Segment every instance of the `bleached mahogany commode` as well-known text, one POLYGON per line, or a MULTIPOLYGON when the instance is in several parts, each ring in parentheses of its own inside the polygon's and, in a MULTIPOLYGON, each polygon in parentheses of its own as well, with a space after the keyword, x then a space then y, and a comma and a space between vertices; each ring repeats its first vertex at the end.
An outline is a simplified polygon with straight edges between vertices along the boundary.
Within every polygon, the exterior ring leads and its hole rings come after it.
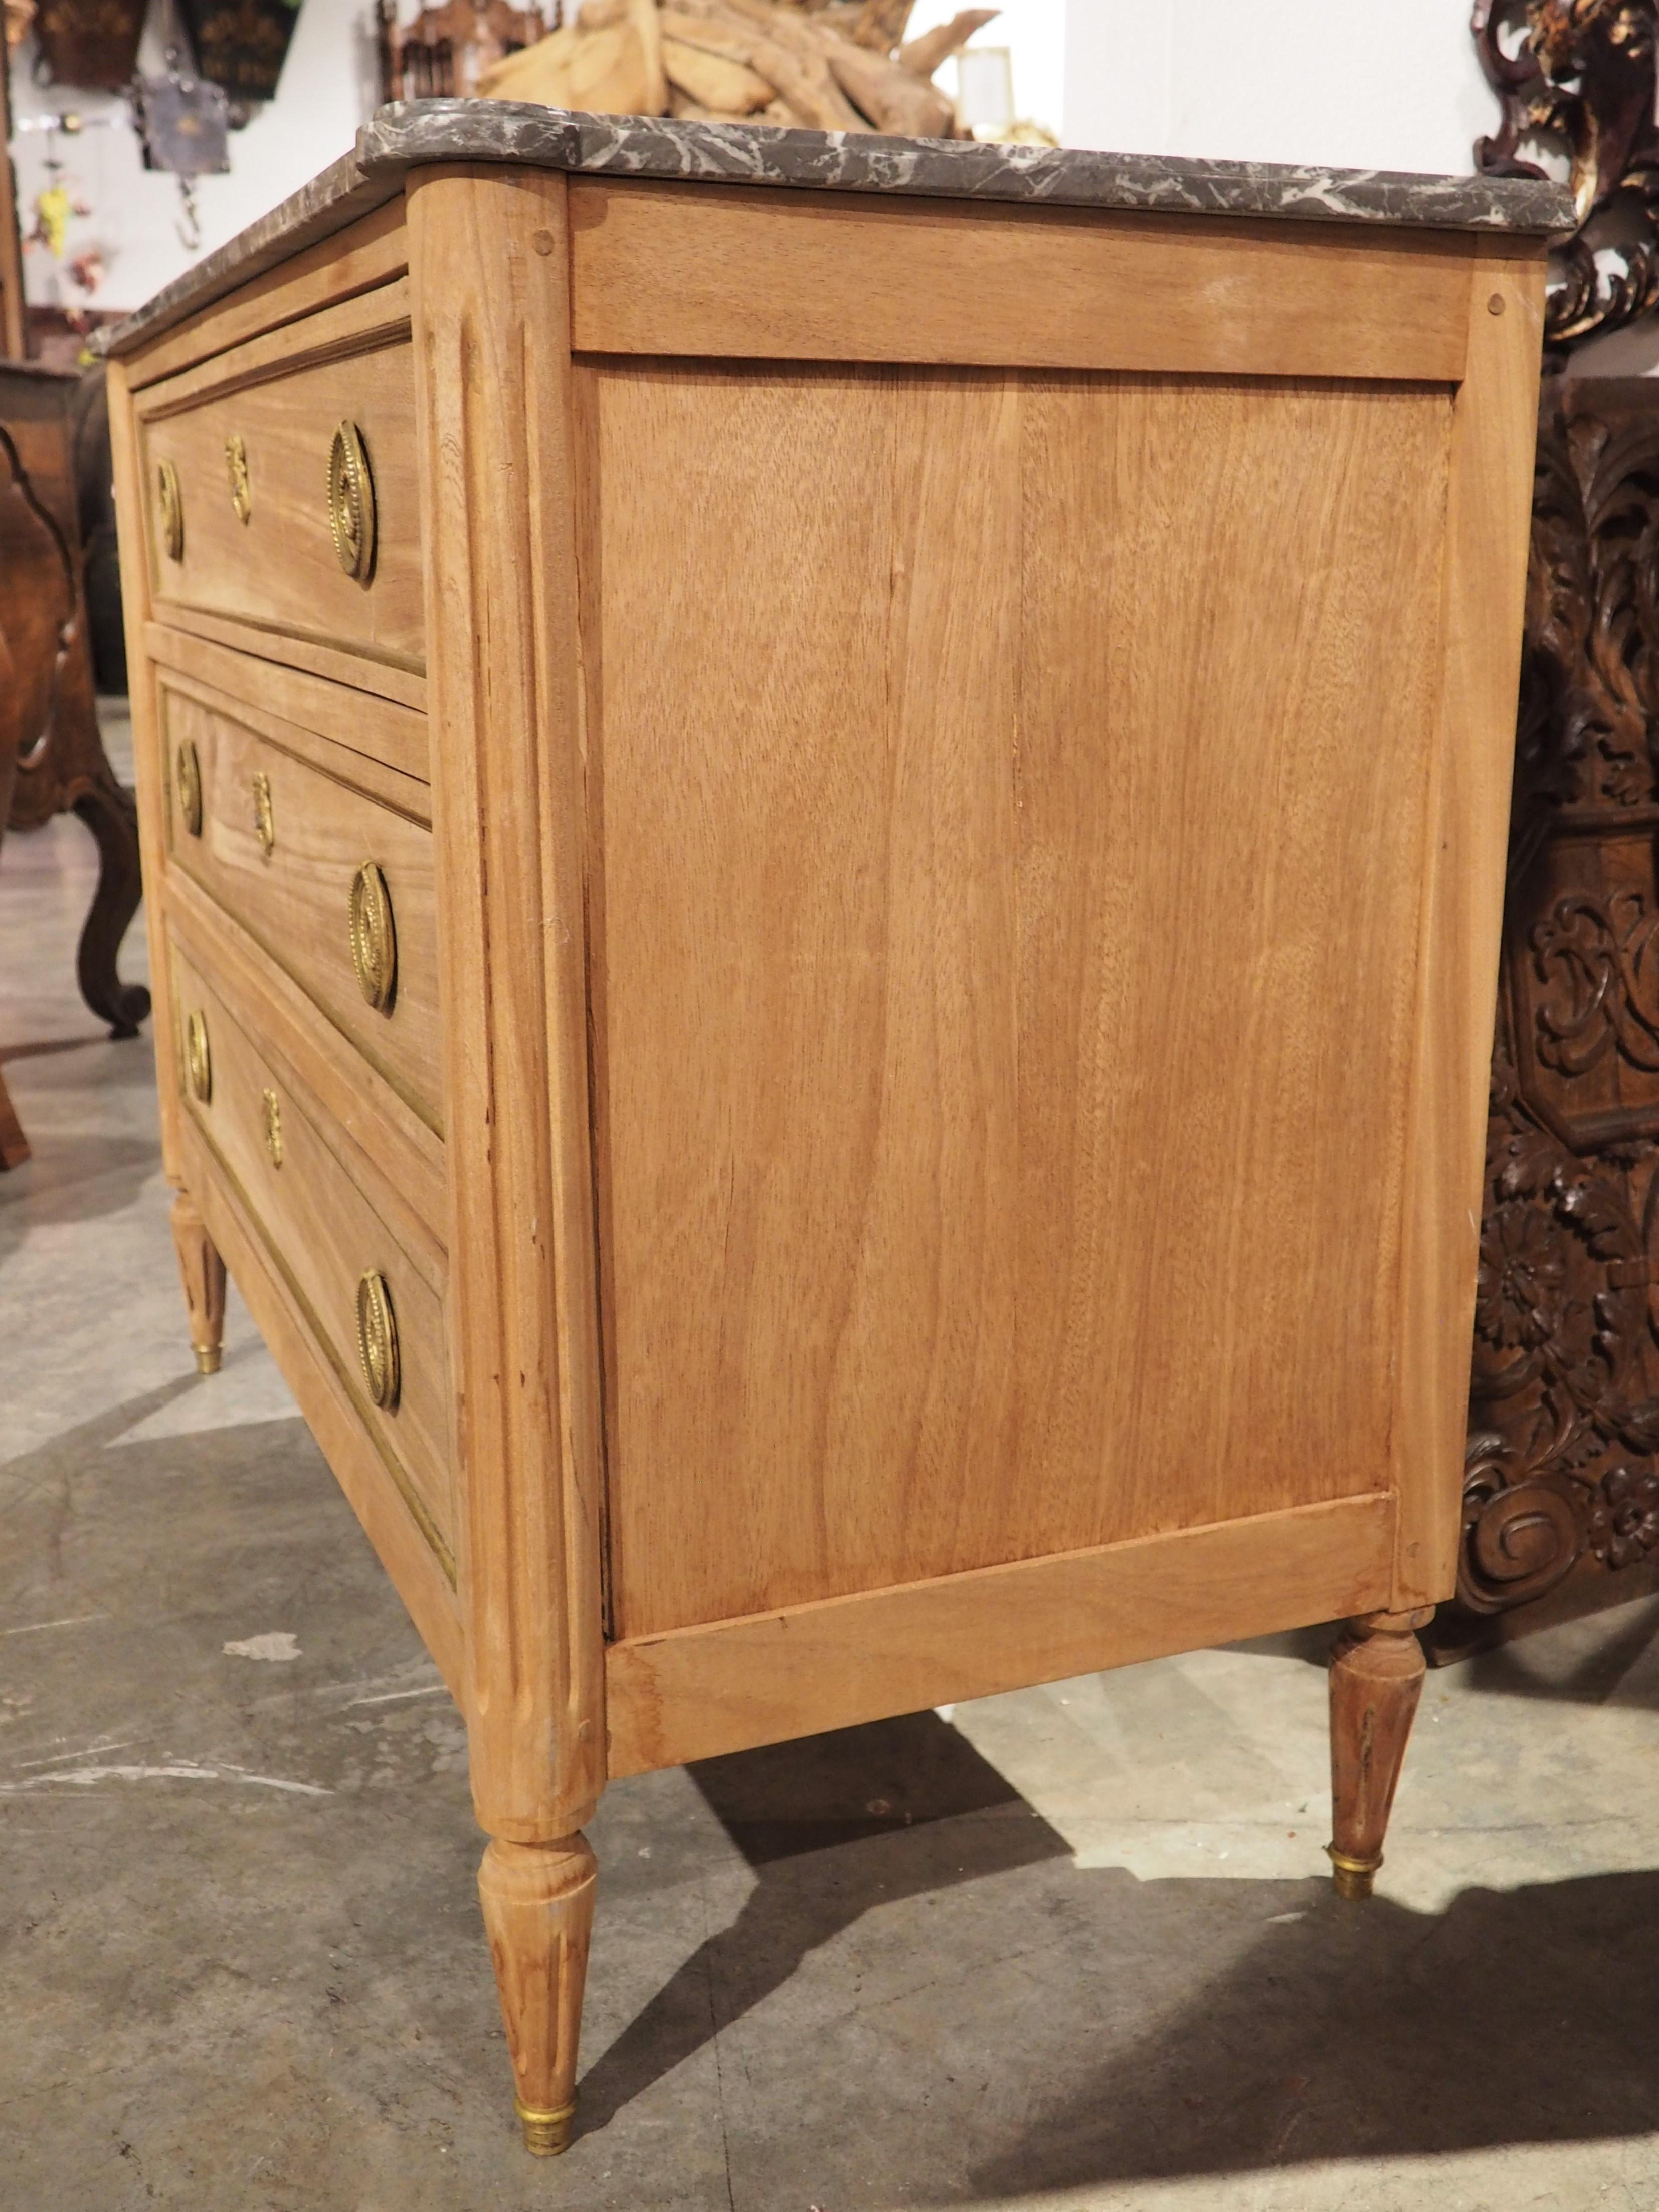
POLYGON ((609 1778, 1291 1625, 1352 1615, 1333 1675, 1337 1873, 1368 1887, 1421 1669, 1412 1627, 1451 1588, 1547 229, 1571 210, 1546 184, 1352 176, 562 115, 443 102, 383 112, 345 161, 109 339, 167 1159, 198 1355, 214 1365, 227 1262, 468 1722, 489 1938, 531 2148, 568 2140, 595 1863, 580 1832, 609 1778))

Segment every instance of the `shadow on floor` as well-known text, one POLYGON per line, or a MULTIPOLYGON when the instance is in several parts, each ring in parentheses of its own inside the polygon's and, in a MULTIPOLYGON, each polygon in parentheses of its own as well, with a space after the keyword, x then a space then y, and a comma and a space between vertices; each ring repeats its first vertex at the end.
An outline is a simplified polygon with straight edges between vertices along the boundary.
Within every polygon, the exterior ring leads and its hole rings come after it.
POLYGON ((877 1906, 1069 1856, 1069 1848, 956 1729, 929 1711, 702 1762, 686 1770, 760 1879, 735 1921, 702 1945, 595 2064, 581 2082, 582 2131, 589 2133, 789 1980, 808 1955, 877 1906), (808 1854, 817 1855, 810 1879, 793 1864, 808 1854))
MULTIPOLYGON (((1603 1875, 1500 1893, 1469 1887, 1442 1914, 1419 1914, 1383 1899, 1344 1905, 1324 1881, 1138 1881, 1121 1869, 1078 1869, 1062 1840, 949 1725, 928 1713, 714 1761, 689 1771, 758 1878, 735 1921, 702 1945, 589 2071, 581 2086, 584 2134, 592 2132, 789 1980, 809 1954, 871 1911, 996 1875, 1021 1875, 1011 1908, 1038 1927, 1062 1919, 1072 1933, 1036 1990, 1023 1972, 984 1991, 988 2026, 1029 2080, 1032 2043, 1058 2032, 1097 2045, 1098 2067, 1056 2069, 1067 2087, 1051 2106, 1037 2095, 961 2181, 933 2190, 912 2171, 868 2178, 906 2191, 905 2202, 939 2203, 1336 2159, 1389 2157, 1659 2132, 1659 2064, 1653 2060, 1654 1990, 1659 1988, 1659 1874, 1603 1875)), ((848 2081, 849 2102, 882 2096, 884 2083, 848 2081)), ((1470 1875, 1480 1872, 1480 1838, 1468 1836, 1470 1875)), ((964 2133, 985 2117, 964 2109, 964 2133)))
MULTIPOLYGON (((1304 2161, 1446 2154, 1492 2147, 1645 2136, 1659 2129, 1659 2079, 1652 2029, 1659 1966, 1659 1874, 1642 1872, 1526 1887, 1507 1893, 1468 1889, 1442 1914, 1420 1915, 1381 1899, 1346 1906, 1323 1886, 1304 1885, 1304 1916, 1273 1926, 1152 2034, 1105 2058, 1085 2089, 1032 2115, 1016 2142, 974 2172, 974 2187, 987 2197, 1105 2182, 1266 2168, 1304 2161)), ((1206 1909, 1207 1882, 1146 1884, 1144 1906, 1177 1950, 1192 1941, 1182 1921, 1206 1909)))

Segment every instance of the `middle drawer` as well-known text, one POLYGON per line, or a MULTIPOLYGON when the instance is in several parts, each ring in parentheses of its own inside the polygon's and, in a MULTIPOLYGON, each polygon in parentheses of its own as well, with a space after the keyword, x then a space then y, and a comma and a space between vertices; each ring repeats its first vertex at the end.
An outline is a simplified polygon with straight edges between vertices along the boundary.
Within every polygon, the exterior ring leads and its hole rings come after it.
MULTIPOLYGON (((429 822, 353 786, 353 755, 261 712, 257 729, 236 705, 158 671, 169 857, 239 920, 436 1133, 442 1131, 434 850, 429 822)), ((383 774, 409 808, 430 806, 427 786, 383 774)))

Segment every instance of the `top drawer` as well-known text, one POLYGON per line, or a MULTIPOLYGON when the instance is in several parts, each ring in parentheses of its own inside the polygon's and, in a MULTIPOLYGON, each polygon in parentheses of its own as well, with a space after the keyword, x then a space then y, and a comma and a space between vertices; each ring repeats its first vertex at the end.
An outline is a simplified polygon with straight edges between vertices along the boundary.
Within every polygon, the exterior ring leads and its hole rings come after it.
POLYGON ((412 672, 424 670, 424 637, 412 365, 405 279, 247 343, 138 394, 149 572, 156 615, 165 620, 191 609, 341 649, 412 672))

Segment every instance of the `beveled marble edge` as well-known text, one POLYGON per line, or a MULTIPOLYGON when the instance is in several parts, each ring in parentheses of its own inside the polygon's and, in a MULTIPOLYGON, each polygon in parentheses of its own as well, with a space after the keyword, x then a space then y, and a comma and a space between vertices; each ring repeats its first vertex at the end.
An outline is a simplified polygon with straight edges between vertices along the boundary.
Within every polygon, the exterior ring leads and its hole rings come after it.
POLYGON ((1573 205, 1567 188, 1544 180, 1480 176, 1453 177, 1105 153, 643 118, 576 114, 538 106, 483 100, 441 100, 387 105, 361 129, 355 150, 155 296, 143 309, 94 336, 94 351, 121 354, 395 194, 409 168, 430 162, 510 163, 592 174, 1206 216, 1259 216, 1555 236, 1573 228, 1573 205))

